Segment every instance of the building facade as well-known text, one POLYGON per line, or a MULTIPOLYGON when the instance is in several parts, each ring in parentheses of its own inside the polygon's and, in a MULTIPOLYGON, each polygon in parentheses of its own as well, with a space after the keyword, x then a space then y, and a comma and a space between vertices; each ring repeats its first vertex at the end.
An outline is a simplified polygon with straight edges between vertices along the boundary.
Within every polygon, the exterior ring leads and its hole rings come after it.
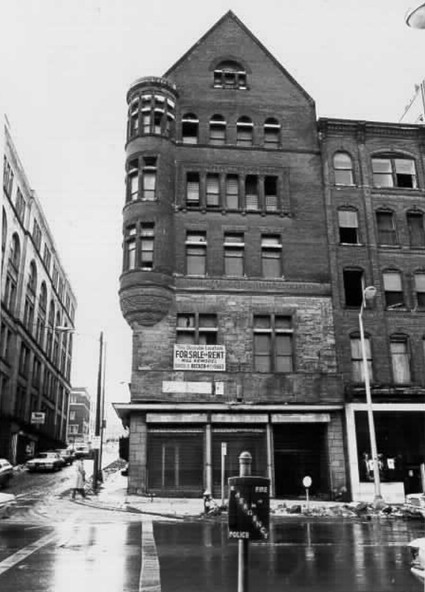
POLYGON ((130 403, 114 405, 119 415, 130 429, 129 492, 200 496, 205 489, 219 496, 222 479, 238 473, 238 454, 247 449, 253 457, 252 473, 270 478, 272 495, 278 497, 303 495, 303 476, 312 476, 311 493, 328 499, 336 489, 347 486, 344 438, 344 391, 337 367, 321 156, 314 101, 231 11, 215 24, 163 77, 140 78, 129 88, 126 157, 126 194, 123 212, 124 256, 119 298, 124 316, 133 329, 133 361, 130 403))
POLYGON ((318 125, 323 157, 325 199, 326 203, 338 365, 343 376, 345 390, 348 463, 351 492, 354 499, 373 499, 373 472, 370 467, 370 445, 358 316, 365 286, 374 286, 377 291, 375 302, 364 309, 363 320, 383 496, 386 500, 404 501, 404 494, 421 491, 424 486, 425 436, 425 127, 416 125, 364 122, 321 118, 318 125))
POLYGON ((91 430, 92 417, 91 410, 91 397, 86 387, 76 387, 71 390, 69 409, 69 413, 67 439, 68 444, 72 445, 76 443, 87 443, 90 441, 91 435, 95 431, 91 430))
POLYGON ((2 215, 0 374, 0 456, 8 458, 14 463, 22 462, 39 450, 65 445, 66 440, 72 352, 72 334, 76 304, 76 299, 60 259, 39 199, 31 188, 11 137, 9 127, 5 126, 2 215))

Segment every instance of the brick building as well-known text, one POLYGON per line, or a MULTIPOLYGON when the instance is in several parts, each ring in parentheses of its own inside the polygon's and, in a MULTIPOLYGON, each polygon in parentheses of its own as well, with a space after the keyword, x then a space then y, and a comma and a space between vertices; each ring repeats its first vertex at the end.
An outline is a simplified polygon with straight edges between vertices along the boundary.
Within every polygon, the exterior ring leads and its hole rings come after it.
POLYGON ((5 130, 2 213, 1 298, 0 373, 0 457, 5 457, 14 462, 22 462, 36 451, 64 445, 66 438, 72 350, 72 334, 68 333, 73 329, 76 300, 61 261, 39 199, 31 188, 11 137, 7 124, 5 130))
POLYGON ((324 169, 324 188, 327 214, 337 356, 345 387, 348 464, 352 496, 356 499, 367 499, 373 496, 373 484, 366 463, 370 450, 360 346, 358 313, 362 302, 363 288, 373 285, 377 290, 376 302, 364 310, 363 318, 378 450, 381 466, 382 493, 385 499, 404 500, 404 493, 419 492, 425 485, 423 465, 425 458, 425 234, 425 127, 417 125, 365 122, 322 118, 319 123, 324 169))
POLYGON ((91 397, 86 387, 74 387, 71 391, 69 407, 69 414, 68 425, 67 440, 70 445, 77 443, 88 443, 90 440, 92 430, 91 429, 92 418, 91 409, 91 397))
POLYGON ((328 497, 333 490, 346 485, 346 460, 343 442, 344 390, 337 367, 321 156, 314 101, 231 11, 222 17, 163 77, 139 78, 128 90, 128 132, 126 148, 126 199, 123 213, 124 259, 120 285, 120 300, 123 314, 133 330, 133 361, 130 403, 114 405, 130 432, 129 492, 169 495, 199 495, 206 489, 220 493, 222 451, 226 450, 224 478, 238 473, 238 454, 247 449, 253 456, 252 473, 270 477, 274 497, 302 495, 304 475, 312 476, 311 493, 328 497))

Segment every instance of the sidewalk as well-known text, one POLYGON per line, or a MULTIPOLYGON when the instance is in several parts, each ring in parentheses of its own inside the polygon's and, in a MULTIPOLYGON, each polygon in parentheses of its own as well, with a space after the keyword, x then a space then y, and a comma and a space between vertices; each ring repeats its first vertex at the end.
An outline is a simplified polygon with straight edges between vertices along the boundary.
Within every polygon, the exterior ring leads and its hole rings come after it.
MULTIPOLYGON (((205 517, 203 498, 164 498, 135 495, 128 495, 127 490, 127 479, 118 470, 109 474, 99 489, 98 493, 78 502, 88 506, 118 511, 138 513, 175 519, 198 518, 205 517)), ((307 508, 306 499, 296 500, 280 500, 270 499, 270 505, 271 517, 296 517, 301 515, 312 517, 349 518, 367 517, 368 520, 373 516, 404 518, 404 510, 399 506, 387 505, 381 509, 376 509, 366 503, 360 502, 347 503, 328 501, 310 501, 307 508)), ((220 504, 220 499, 215 501, 220 504)))

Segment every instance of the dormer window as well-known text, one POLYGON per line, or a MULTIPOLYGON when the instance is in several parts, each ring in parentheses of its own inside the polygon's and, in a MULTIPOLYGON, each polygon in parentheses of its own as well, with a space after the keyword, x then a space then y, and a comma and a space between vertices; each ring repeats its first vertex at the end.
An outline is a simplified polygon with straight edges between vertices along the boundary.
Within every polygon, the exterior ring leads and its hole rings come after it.
POLYGON ((214 70, 214 88, 235 89, 247 89, 247 78, 245 69, 237 62, 228 60, 230 61, 224 61, 218 64, 214 70))

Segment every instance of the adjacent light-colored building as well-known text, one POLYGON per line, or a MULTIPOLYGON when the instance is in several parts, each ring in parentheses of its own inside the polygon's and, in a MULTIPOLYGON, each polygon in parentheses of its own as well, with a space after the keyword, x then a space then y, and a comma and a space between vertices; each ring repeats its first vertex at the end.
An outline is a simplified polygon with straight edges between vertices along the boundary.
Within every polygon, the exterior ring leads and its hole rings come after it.
POLYGON ((92 423, 91 402, 91 397, 86 387, 76 387, 71 389, 69 408, 68 429, 67 436, 68 444, 72 445, 76 443, 89 443, 91 436, 94 432, 91 428, 92 423))
POLYGON ((76 304, 76 299, 60 258, 39 198, 31 188, 10 133, 9 127, 6 123, 3 172, 1 282, 0 390, 0 456, 19 463, 38 451, 65 445, 66 439, 72 353, 72 334, 76 304))

